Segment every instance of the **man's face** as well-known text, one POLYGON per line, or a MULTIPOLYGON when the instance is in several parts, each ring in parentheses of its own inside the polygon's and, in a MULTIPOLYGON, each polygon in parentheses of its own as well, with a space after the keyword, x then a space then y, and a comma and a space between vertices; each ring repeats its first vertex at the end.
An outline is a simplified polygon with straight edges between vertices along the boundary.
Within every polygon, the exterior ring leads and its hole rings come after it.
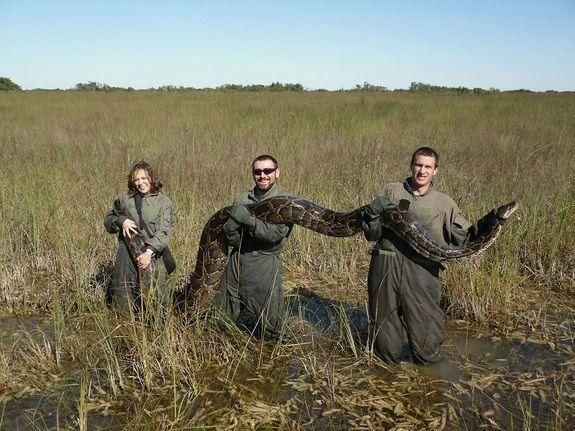
POLYGON ((271 189, 274 185, 279 177, 280 172, 279 169, 275 168, 273 161, 269 160, 263 160, 254 162, 252 169, 253 178, 256 186, 259 191, 264 193, 271 189))
POLYGON ((438 170, 436 163, 435 158, 430 156, 417 155, 413 164, 411 167, 412 177, 412 186, 417 189, 422 188, 428 187, 431 183, 434 176, 438 170))
POLYGON ((151 191, 151 179, 147 172, 143 169, 139 169, 134 172, 132 179, 135 187, 141 195, 148 195, 151 191))

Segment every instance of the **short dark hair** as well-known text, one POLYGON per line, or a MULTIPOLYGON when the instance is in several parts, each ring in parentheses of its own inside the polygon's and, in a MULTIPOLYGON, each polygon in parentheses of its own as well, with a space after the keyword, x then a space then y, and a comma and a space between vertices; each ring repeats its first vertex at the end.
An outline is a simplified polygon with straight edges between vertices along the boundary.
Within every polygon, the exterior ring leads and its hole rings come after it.
POLYGON ((276 159, 272 156, 267 154, 263 154, 256 157, 252 162, 252 169, 256 161, 262 161, 269 160, 273 162, 275 168, 277 169, 278 167, 278 163, 276 159))
POLYGON ((413 166, 415 164, 415 160, 417 156, 422 155, 420 156, 433 157, 435 160, 435 166, 438 167, 439 165, 440 157, 438 153, 433 149, 429 147, 419 147, 413 154, 411 158, 411 162, 410 166, 413 166))
POLYGON ((136 171, 140 170, 144 170, 148 174, 150 178, 151 188, 151 193, 156 193, 161 190, 163 185, 158 179, 156 174, 153 168, 146 162, 142 161, 138 161, 132 165, 129 172, 127 176, 128 194, 133 197, 138 192, 134 184, 133 177, 136 171))

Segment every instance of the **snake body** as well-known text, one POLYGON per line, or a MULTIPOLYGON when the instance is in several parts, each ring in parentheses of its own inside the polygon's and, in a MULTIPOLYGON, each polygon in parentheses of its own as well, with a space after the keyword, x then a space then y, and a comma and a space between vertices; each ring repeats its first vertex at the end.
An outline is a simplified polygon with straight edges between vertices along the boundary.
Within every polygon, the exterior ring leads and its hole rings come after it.
POLYGON ((153 259, 147 269, 139 269, 137 262, 137 258, 146 251, 147 245, 144 240, 145 240, 143 233, 139 232, 133 235, 129 238, 124 237, 124 242, 125 242, 134 265, 137 269, 138 273, 138 280, 141 287, 149 289, 152 285, 153 281, 153 274, 155 262, 153 259))
MULTIPOLYGON (((145 252, 147 246, 144 235, 138 230, 138 232, 130 237, 124 236, 121 232, 120 235, 121 239, 123 240, 127 248, 133 263, 138 272, 138 279, 140 286, 152 286, 153 276, 153 272, 155 263, 153 260, 147 269, 141 269, 138 267, 137 260, 140 255, 145 252)), ((118 214, 129 218, 130 217, 125 208, 121 205, 119 200, 114 201, 114 207, 118 214)))
MULTIPOLYGON (((473 240, 465 246, 449 246, 440 244, 426 232, 413 213, 397 208, 381 213, 382 224, 391 230, 421 255, 431 260, 442 262, 472 257, 487 249, 495 240, 501 231, 502 225, 517 208, 517 202, 512 202, 491 211, 478 222, 479 229, 473 240)), ((363 206, 348 213, 337 212, 323 207, 305 199, 292 197, 276 197, 245 206, 251 213, 263 221, 274 223, 293 223, 325 235, 337 237, 346 237, 354 235, 362 231, 362 222, 363 206)), ((229 217, 231 207, 225 207, 216 212, 206 223, 202 232, 194 272, 187 283, 186 292, 193 293, 204 288, 215 289, 224 270, 228 257, 228 246, 222 227, 229 217)))

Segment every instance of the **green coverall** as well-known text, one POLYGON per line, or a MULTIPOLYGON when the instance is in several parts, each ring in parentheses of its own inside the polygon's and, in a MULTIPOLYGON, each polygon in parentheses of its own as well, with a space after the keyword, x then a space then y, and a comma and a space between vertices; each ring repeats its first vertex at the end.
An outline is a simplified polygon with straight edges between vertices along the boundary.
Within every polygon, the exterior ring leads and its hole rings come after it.
POLYGON ((410 348, 415 361, 426 364, 436 362, 441 359, 440 348, 443 338, 443 313, 439 305, 441 293, 440 271, 444 269, 441 264, 427 259, 418 254, 390 230, 382 226, 378 212, 373 210, 374 206, 383 206, 395 204, 416 214, 421 225, 441 244, 463 245, 472 238, 477 229, 460 214, 457 204, 449 197, 437 191, 432 187, 424 195, 415 195, 412 190, 408 178, 402 183, 393 183, 387 184, 377 198, 365 209, 363 226, 366 239, 370 241, 377 241, 374 248, 370 251, 372 255, 368 277, 368 291, 371 339, 375 352, 387 362, 399 362, 403 344, 403 328, 405 328, 410 348))
POLYGON ((169 305, 171 298, 165 282, 166 278, 166 271, 161 253, 168 244, 173 226, 173 209, 171 200, 159 191, 142 197, 142 217, 148 229, 141 229, 146 245, 155 250, 150 267, 144 271, 150 271, 151 286, 141 286, 138 277, 138 269, 133 262, 123 238, 122 225, 126 219, 132 219, 137 225, 139 220, 134 197, 124 193, 115 200, 113 207, 106 215, 104 219, 104 225, 107 231, 112 234, 118 234, 118 246, 111 286, 108 295, 122 311, 139 310, 143 302, 157 301, 165 307, 169 305))
MULTIPOLYGON (((242 323, 257 336, 263 336, 267 339, 278 339, 285 312, 284 294, 282 284, 282 264, 279 258, 279 254, 291 232, 293 224, 269 224, 251 215, 246 215, 240 223, 231 218, 224 224, 224 231, 229 243, 233 248, 219 285, 216 301, 219 308, 236 323, 242 323)), ((254 189, 236 199, 233 205, 245 205, 255 203, 270 197, 289 196, 276 185, 262 196, 257 196, 254 189)))

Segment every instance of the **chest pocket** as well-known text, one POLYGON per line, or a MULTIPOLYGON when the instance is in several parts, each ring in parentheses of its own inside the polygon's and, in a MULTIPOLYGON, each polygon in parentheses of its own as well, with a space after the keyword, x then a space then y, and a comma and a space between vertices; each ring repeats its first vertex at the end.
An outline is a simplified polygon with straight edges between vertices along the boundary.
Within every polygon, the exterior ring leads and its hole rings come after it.
POLYGON ((424 206, 420 206, 413 210, 416 214, 420 222, 426 231, 441 244, 446 244, 448 240, 444 235, 444 231, 445 213, 432 207, 424 206))
POLYGON ((142 210, 142 214, 144 218, 144 220, 151 232, 155 233, 157 229, 158 224, 160 223, 161 217, 161 206, 152 204, 153 205, 148 205, 144 203, 142 210))
POLYGON ((412 212, 413 210, 417 216, 419 221, 424 228, 428 229, 437 224, 433 222, 435 222, 439 217, 439 213, 432 207, 426 206, 417 206, 416 208, 412 208, 412 212))

